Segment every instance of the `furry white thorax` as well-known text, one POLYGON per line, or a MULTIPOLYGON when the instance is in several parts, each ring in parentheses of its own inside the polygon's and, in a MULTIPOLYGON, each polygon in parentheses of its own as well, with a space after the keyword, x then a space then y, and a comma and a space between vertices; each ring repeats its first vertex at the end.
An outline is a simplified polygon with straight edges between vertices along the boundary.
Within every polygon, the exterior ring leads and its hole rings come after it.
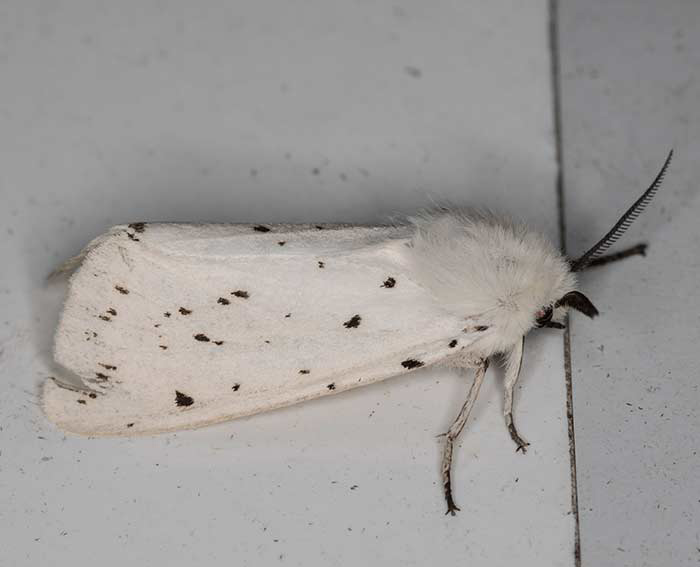
MULTIPOLYGON (((488 326, 492 331, 477 343, 479 354, 484 357, 500 352, 510 351, 535 324, 535 313, 543 307, 554 306, 555 302, 567 293, 576 289, 576 281, 567 261, 557 249, 541 235, 511 221, 488 214, 451 210, 429 211, 410 219, 415 228, 411 243, 411 263, 418 281, 431 292, 444 308, 466 318, 470 325, 488 326)), ((557 308, 553 320, 560 319, 564 308, 557 308)))

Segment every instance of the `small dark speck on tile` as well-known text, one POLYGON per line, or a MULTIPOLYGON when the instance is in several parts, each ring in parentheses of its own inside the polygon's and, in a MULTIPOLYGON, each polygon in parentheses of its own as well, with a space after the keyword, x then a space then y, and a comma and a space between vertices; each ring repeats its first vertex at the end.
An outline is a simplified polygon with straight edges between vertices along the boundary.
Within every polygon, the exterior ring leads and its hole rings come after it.
POLYGON ((362 319, 361 315, 356 314, 347 321, 342 324, 348 329, 352 328, 358 328, 362 319))
POLYGON ((117 315, 117 311, 113 308, 109 308, 108 310, 107 308, 107 313, 113 316, 115 316, 117 315))
POLYGON ((299 374, 301 374, 306 375, 310 373, 310 370, 306 369, 301 369, 300 371, 299 369, 299 374))
POLYGON ((253 229, 254 231, 264 233, 269 232, 271 229, 263 225, 257 225, 253 227, 253 229))
POLYGON ((403 361, 402 360, 401 364, 404 368, 408 369, 412 369, 424 366, 424 362, 414 359, 408 359, 403 361))
POLYGON ((193 398, 179 391, 176 391, 176 406, 184 407, 192 405, 194 402, 193 398))
POLYGON ((312 174, 316 176, 320 174, 320 169, 317 167, 316 167, 311 170, 312 174))
POLYGON ((202 333, 197 333, 199 334, 194 335, 194 339, 201 342, 208 342, 211 340, 206 335, 202 333))
POLYGON ((88 398, 89 396, 92 400, 93 399, 97 398, 97 394, 93 392, 92 392, 88 394, 88 398))
POLYGON ((190 315, 192 312, 192 310, 182 307, 180 307, 178 311, 179 311, 180 314, 186 316, 186 315, 190 315))
POLYGON ((244 299, 248 299, 251 295, 246 291, 242 290, 238 290, 230 293, 234 296, 236 297, 244 299))
POLYGON ((168 346, 164 345, 159 345, 159 349, 160 348, 163 350, 167 350, 168 348, 168 346))
POLYGON ((127 428, 131 428, 136 424, 133 422, 129 423, 127 423, 126 426, 127 428))
POLYGON ((84 405, 86 405, 87 402, 86 401, 82 399, 79 399, 78 398, 77 403, 84 405))
POLYGON ((101 372, 97 372, 95 373, 97 381, 100 381, 105 382, 103 381, 108 381, 110 377, 101 372))
POLYGON ((478 332, 482 332, 488 330, 489 327, 487 326, 478 326, 474 329, 478 332))
POLYGON ((350 490, 356 490, 358 487, 358 485, 352 485, 350 488, 350 490))
POLYGON ((396 284, 396 279, 392 277, 388 277, 383 283, 380 287, 389 288, 394 288, 396 284))
POLYGON ((111 318, 105 315, 98 315, 99 319, 104 320, 102 321, 110 322, 111 320, 111 318))
POLYGON ((115 285, 115 289, 120 293, 124 295, 126 295, 130 293, 128 289, 124 287, 119 285, 115 285))
POLYGON ((270 340, 266 340, 264 341, 266 344, 270 344, 270 340))
POLYGON ((331 383, 327 385, 327 389, 330 390, 335 390, 336 388, 335 384, 333 383, 331 383))
POLYGON ((321 269, 325 268, 325 262, 321 261, 318 261, 318 267, 321 269))
POLYGON ((417 78, 421 78, 422 74, 422 72, 419 68, 412 66, 406 66, 405 68, 404 66, 404 71, 410 76, 417 79, 417 78))
POLYGON ((228 305, 230 304, 230 300, 227 299, 222 297, 219 297, 217 301, 218 304, 224 305, 228 305))
POLYGON ((218 346, 220 346, 224 344, 224 341, 220 340, 218 341, 213 341, 214 344, 218 346))
POLYGON ((237 383, 233 385, 232 388, 233 391, 238 391, 240 389, 240 385, 241 384, 237 383))
POLYGON ((280 246, 284 246, 286 243, 286 241, 279 241, 278 244, 280 246))
POLYGON ((162 325, 160 324, 156 324, 155 323, 154 328, 158 328, 162 325))
POLYGON ((134 235, 135 234, 130 233, 126 233, 128 238, 133 241, 138 242, 141 240, 134 235))
POLYGON ((164 312, 164 317, 169 318, 171 317, 171 313, 169 312, 164 312))
POLYGON ((99 365, 108 370, 117 370, 117 366, 103 363, 98 363, 99 365))
POLYGON ((318 230, 322 230, 325 228, 321 225, 315 225, 315 228, 318 230))
POLYGON ((285 318, 291 318, 292 314, 291 313, 287 313, 285 316, 285 318))
POLYGON ((453 348, 457 345, 458 341, 455 339, 454 339, 449 343, 449 347, 452 348, 453 348))

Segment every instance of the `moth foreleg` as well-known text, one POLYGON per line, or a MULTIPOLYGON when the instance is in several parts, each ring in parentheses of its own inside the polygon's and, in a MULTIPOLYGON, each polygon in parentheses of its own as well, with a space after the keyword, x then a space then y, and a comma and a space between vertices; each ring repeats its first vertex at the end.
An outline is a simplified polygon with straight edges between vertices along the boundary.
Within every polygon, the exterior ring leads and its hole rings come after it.
POLYGON ((590 262, 585 269, 601 266, 621 260, 636 255, 646 256, 647 243, 641 243, 618 252, 605 255, 598 258, 590 262))
POLYGON ((504 414, 506 426, 511 437, 517 447, 515 452, 520 451, 526 454, 526 448, 529 444, 521 438, 515 426, 513 419, 513 394, 515 385, 519 377, 522 360, 524 338, 508 353, 504 386, 504 414))
POLYGON ((443 450, 442 465, 442 475, 444 494, 447 505, 447 509, 446 514, 449 513, 454 516, 456 512, 460 510, 456 505, 453 499, 451 487, 451 467, 454 441, 457 439, 464 427, 478 395, 482 383, 489 364, 488 359, 481 359, 476 367, 474 380, 468 394, 467 398, 462 407, 457 417, 445 435, 445 445, 443 450))

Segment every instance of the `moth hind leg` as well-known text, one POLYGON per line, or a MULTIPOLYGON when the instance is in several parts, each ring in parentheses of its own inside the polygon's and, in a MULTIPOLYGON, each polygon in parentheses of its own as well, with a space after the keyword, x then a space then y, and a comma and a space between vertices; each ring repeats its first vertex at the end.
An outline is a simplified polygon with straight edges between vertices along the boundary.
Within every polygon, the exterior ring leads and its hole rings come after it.
POLYGON ((442 459, 442 475, 444 495, 447 506, 446 514, 456 515, 456 511, 460 511, 460 508, 455 504, 452 493, 451 484, 451 469, 454 441, 457 439, 464 427, 478 395, 482 383, 489 364, 488 359, 480 359, 475 365, 476 369, 473 383, 470 389, 466 400, 456 418, 445 435, 445 442, 442 459))

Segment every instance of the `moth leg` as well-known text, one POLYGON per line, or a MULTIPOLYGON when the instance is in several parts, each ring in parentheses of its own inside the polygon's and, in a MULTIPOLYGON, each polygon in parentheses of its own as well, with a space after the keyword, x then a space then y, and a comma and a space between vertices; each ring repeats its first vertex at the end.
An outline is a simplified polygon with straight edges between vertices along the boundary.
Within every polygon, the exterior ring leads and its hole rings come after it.
POLYGON ((641 243, 618 252, 602 256, 590 262, 585 269, 602 266, 611 263, 636 255, 646 256, 647 243, 641 243))
POLYGON ((489 365, 488 359, 481 359, 476 367, 474 380, 468 394, 467 398, 462 407, 457 417, 445 435, 445 445, 443 450, 442 465, 442 475, 444 494, 447 505, 447 509, 446 514, 450 514, 454 516, 456 512, 460 510, 456 505, 453 499, 451 487, 451 467, 454 441, 457 439, 464 427, 478 395, 482 383, 489 365))
POLYGON ((508 353, 506 367, 504 401, 504 410, 505 424, 512 439, 517 446, 516 451, 522 451, 524 454, 529 443, 523 440, 520 436, 515 426, 512 413, 513 409, 513 391, 519 377, 522 362, 524 338, 508 353))

